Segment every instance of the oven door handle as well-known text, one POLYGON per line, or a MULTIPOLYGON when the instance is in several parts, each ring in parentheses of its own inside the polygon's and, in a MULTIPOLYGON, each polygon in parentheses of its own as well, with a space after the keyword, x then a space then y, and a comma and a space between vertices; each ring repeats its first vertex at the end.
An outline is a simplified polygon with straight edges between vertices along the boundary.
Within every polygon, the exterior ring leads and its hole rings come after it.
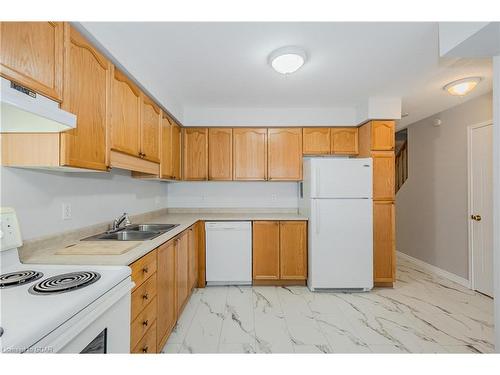
POLYGON ((57 353, 62 349, 78 335, 123 297, 130 294, 135 284, 132 282, 130 276, 123 281, 108 292, 109 296, 104 297, 102 296, 95 302, 101 302, 97 305, 91 304, 77 314, 74 318, 81 314, 82 318, 77 320, 71 319, 31 347, 26 351, 37 353, 47 353, 46 348, 50 348, 50 352, 57 353), (54 334, 58 335, 54 338, 50 337, 54 334), (33 350, 38 348, 43 350, 33 350), (61 334, 57 332, 61 330, 61 334))

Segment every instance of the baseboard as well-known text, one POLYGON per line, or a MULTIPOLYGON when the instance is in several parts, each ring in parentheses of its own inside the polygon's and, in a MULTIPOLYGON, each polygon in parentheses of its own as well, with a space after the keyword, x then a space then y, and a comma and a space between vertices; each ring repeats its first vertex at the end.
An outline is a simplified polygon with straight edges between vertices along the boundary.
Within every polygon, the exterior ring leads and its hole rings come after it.
POLYGON ((465 287, 470 289, 471 286, 469 280, 435 266, 413 257, 406 254, 398 251, 397 255, 400 259, 404 259, 412 262, 416 264, 430 272, 438 276, 445 278, 458 284, 465 287))

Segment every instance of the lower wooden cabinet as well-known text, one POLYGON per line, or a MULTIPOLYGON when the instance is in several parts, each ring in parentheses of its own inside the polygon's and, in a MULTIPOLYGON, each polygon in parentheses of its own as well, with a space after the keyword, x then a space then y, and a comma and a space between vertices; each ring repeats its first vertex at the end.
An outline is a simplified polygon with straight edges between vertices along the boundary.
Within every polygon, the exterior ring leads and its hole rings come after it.
POLYGON ((198 273, 197 268, 198 270, 198 264, 197 260, 198 256, 197 251, 198 253, 198 227, 195 223, 191 228, 188 229, 188 289, 191 290, 196 286, 197 282, 198 273))
POLYGON ((160 246, 157 250, 157 289, 161 292, 157 294, 158 311, 157 322, 157 342, 158 348, 162 348, 176 323, 177 317, 176 281, 176 261, 175 240, 172 240, 160 246))
POLYGON ((307 223, 304 221, 253 221, 253 274, 254 284, 304 284, 307 277, 307 223))
POLYGON ((177 307, 177 314, 179 315, 182 311, 187 300, 189 293, 190 288, 188 284, 189 280, 189 250, 188 233, 184 231, 176 240, 176 271, 177 307))
POLYGON ((373 208, 374 256, 374 281, 380 286, 384 286, 384 282, 391 286, 395 277, 396 256, 395 251, 395 210, 393 202, 374 201, 373 208))

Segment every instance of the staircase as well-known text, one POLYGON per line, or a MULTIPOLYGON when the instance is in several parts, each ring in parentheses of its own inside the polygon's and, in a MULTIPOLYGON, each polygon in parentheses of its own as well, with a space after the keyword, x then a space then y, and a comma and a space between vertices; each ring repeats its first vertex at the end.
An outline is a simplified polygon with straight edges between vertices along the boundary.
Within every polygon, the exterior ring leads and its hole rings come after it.
POLYGON ((407 137, 406 130, 401 131, 396 134, 395 167, 395 192, 397 193, 408 177, 408 156, 407 137), (400 134, 398 138, 398 133, 401 133, 404 132, 404 134, 400 134))

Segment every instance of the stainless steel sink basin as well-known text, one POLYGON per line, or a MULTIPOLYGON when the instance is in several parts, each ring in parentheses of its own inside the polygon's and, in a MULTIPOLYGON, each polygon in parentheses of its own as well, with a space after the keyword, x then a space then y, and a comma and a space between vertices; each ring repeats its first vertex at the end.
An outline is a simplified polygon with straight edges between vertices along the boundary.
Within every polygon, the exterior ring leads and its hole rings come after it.
POLYGON ((84 239, 81 241, 103 241, 107 240, 126 241, 143 241, 152 239, 178 226, 180 224, 133 224, 113 232, 109 232, 101 233, 84 239))
POLYGON ((117 232, 107 233, 103 233, 83 239, 85 241, 98 241, 107 240, 130 241, 138 241, 149 240, 154 238, 158 236, 163 233, 156 231, 136 231, 122 230, 117 232))
POLYGON ((127 232, 128 231, 138 231, 142 232, 147 231, 145 232, 152 231, 158 231, 163 232, 163 233, 168 231, 179 225, 180 224, 134 224, 126 227, 127 232))

